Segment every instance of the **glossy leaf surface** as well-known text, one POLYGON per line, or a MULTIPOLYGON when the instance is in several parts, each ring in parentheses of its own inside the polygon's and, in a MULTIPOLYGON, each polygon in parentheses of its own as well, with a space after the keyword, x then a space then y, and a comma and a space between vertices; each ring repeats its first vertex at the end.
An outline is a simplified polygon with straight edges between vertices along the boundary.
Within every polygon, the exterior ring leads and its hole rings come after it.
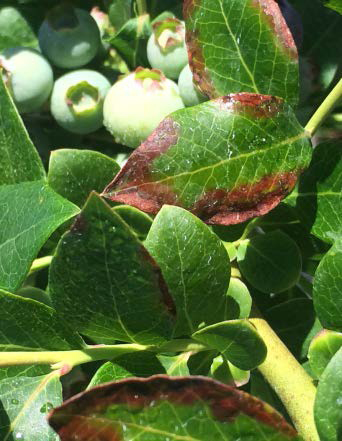
POLYGON ((298 58, 296 46, 276 1, 247 0, 186 0, 184 4, 184 14, 186 19, 187 35, 187 42, 190 66, 194 74, 194 80, 202 91, 211 98, 216 98, 230 93, 243 92, 251 92, 261 94, 268 94, 281 97, 291 104, 296 104, 298 97, 298 58))
POLYGON ((118 172, 120 168, 116 162, 109 157, 97 152, 88 150, 66 149, 61 149, 52 152, 50 158, 48 178, 49 185, 58 193, 80 207, 82 207, 91 191, 101 192, 112 176, 118 172))
POLYGON ((334 356, 325 370, 318 385, 315 403, 315 420, 317 428, 321 441, 339 441, 341 437, 342 419, 342 414, 341 410, 342 406, 342 347, 334 356))
POLYGON ((263 293, 281 292, 295 285, 299 278, 302 265, 300 252, 295 242, 288 236, 279 230, 262 235, 258 235, 250 239, 245 241, 239 246, 237 259, 241 272, 252 285, 263 293))
POLYGON ((158 266, 132 231, 110 207, 93 192, 70 231, 63 236, 57 249, 55 257, 50 268, 50 294, 56 310, 78 331, 92 338, 111 343, 116 340, 148 344, 158 344, 171 334, 172 317, 168 308, 169 295, 158 266))
POLYGON ((53 407, 60 405, 62 401, 62 387, 60 382, 58 373, 55 372, 44 376, 32 377, 21 376, 17 378, 11 378, 0 381, 0 436, 2 441, 22 440, 49 441, 59 441, 56 435, 47 423, 46 417, 53 407))
POLYGON ((215 439, 259 441, 261 436, 264 440, 280 441, 298 439, 294 430, 286 423, 284 419, 271 408, 253 397, 236 389, 202 377, 183 377, 169 378, 165 376, 157 376, 146 379, 131 379, 98 387, 68 401, 50 415, 49 422, 59 434, 62 441, 87 441, 100 435, 102 440, 130 440, 138 437, 143 441, 147 440, 162 441, 166 439, 194 439, 202 441, 215 439))
POLYGON ((14 291, 19 288, 39 250, 53 232, 64 222, 77 214, 79 209, 56 193, 43 181, 35 181, 12 185, 5 185, 0 187, 0 282, 0 288, 14 291))
POLYGON ((342 307, 342 298, 341 294, 342 290, 342 240, 338 240, 335 244, 326 254, 321 261, 316 271, 313 290, 315 307, 318 317, 324 328, 330 329, 338 331, 342 331, 342 317, 341 313, 342 307))
POLYGON ((152 225, 152 219, 150 216, 134 207, 126 205, 120 205, 112 208, 130 227, 137 235, 140 240, 145 240, 152 225))
POLYGON ((43 165, 35 148, 31 141, 7 89, 4 84, 2 77, 2 69, 0 69, 0 100, 1 104, 0 109, 0 185, 18 183, 26 181, 40 180, 45 177, 45 173, 43 165))
POLYGON ((239 223, 256 216, 264 214, 273 208, 293 189, 298 175, 309 163, 311 156, 311 147, 304 131, 297 121, 291 109, 278 98, 249 94, 235 94, 175 112, 165 119, 148 139, 139 148, 135 150, 122 170, 104 192, 105 196, 115 201, 129 204, 151 213, 157 213, 164 204, 177 205, 187 209, 208 223, 229 225, 239 223))
POLYGON ((322 375, 325 369, 334 355, 342 346, 342 333, 338 333, 333 331, 323 330, 314 338, 310 345, 309 350, 308 357, 310 361, 310 365, 312 370, 318 379, 322 375))
POLYGON ((147 249, 160 266, 164 277, 175 303, 177 312, 177 321, 174 332, 174 336, 188 335, 196 331, 201 323, 207 325, 224 320, 225 294, 228 288, 230 276, 230 268, 229 257, 222 243, 210 228, 193 215, 182 208, 170 206, 164 206, 159 213, 154 221, 145 243, 147 249))
POLYGON ((253 369, 263 362, 266 356, 267 349, 263 341, 254 327, 246 320, 232 320, 215 324, 202 329, 193 334, 193 338, 207 345, 213 349, 220 351, 224 356, 228 360, 240 369, 247 370, 253 369))
POLYGON ((84 345, 80 337, 71 330, 66 323, 62 322, 53 309, 34 300, 28 299, 0 290, 0 351, 37 351, 78 349, 84 345), (28 323, 28 316, 30 321, 29 331, 26 330, 28 323))
POLYGON ((226 307, 225 320, 240 319, 248 318, 251 311, 252 303, 252 299, 247 287, 241 280, 237 278, 231 277, 227 293, 226 300, 226 307))
POLYGON ((324 241, 331 243, 342 233, 342 141, 331 141, 320 144, 314 149, 312 161, 309 168, 304 172, 299 181, 298 188, 285 200, 295 207, 304 223, 313 234, 324 241))

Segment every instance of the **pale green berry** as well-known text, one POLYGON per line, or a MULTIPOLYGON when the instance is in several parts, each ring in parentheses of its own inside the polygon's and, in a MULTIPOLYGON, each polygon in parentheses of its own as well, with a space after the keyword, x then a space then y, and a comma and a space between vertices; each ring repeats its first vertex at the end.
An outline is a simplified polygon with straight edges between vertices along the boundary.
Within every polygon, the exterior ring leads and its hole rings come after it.
POLYGON ((147 54, 149 62, 153 68, 162 70, 166 77, 173 79, 178 79, 180 72, 188 62, 188 57, 185 42, 185 23, 175 18, 167 18, 167 19, 157 22, 153 26, 153 32, 148 41, 147 48, 147 54))
POLYGON ((193 75, 190 68, 189 64, 187 64, 182 71, 179 77, 178 84, 180 94, 185 106, 194 106, 203 102, 207 100, 208 98, 200 92, 198 88, 194 85, 193 80, 193 75))
POLYGON ((104 104, 104 124, 108 130, 112 133, 117 142, 133 148, 137 147, 140 143, 146 139, 166 116, 174 111, 185 107, 179 94, 178 86, 172 81, 166 78, 160 70, 138 68, 136 71, 123 78, 113 85, 106 97, 104 104))
POLYGON ((7 86, 20 113, 24 113, 36 111, 46 102, 51 92, 53 85, 53 73, 49 63, 39 52, 29 48, 21 47, 6 49, 0 56, 0 64, 3 68, 3 77, 7 86))
POLYGON ((74 133, 85 134, 95 131, 103 125, 103 105, 104 99, 110 87, 109 81, 101 74, 95 71, 89 70, 78 70, 66 74, 58 79, 55 83, 51 98, 51 113, 60 126, 74 133))
POLYGON ((39 30, 39 44, 43 53, 47 56, 54 65, 63 68, 77 68, 83 66, 92 60, 99 50, 101 43, 100 31, 96 22, 92 16, 85 10, 74 8, 70 5, 62 4, 51 10, 47 17, 43 22, 39 30))

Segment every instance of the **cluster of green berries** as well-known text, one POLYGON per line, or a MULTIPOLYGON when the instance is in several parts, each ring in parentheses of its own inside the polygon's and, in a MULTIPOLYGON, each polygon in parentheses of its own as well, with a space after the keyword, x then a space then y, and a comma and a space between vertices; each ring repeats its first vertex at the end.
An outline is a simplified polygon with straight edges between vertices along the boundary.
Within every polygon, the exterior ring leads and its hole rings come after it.
POLYGON ((185 43, 185 24, 176 18, 167 18, 153 24, 153 31, 147 45, 147 56, 152 69, 139 67, 133 72, 121 78, 112 86, 106 77, 96 71, 84 68, 80 69, 91 61, 103 47, 102 38, 107 16, 96 8, 91 13, 64 3, 51 10, 41 25, 38 33, 40 51, 23 47, 17 47, 5 50, 0 56, 0 64, 4 80, 20 113, 25 113, 39 111, 50 98, 50 111, 56 121, 61 127, 74 133, 85 134, 95 131, 103 125, 111 132, 117 142, 134 148, 147 138, 165 117, 172 112, 187 106, 195 105, 206 99, 194 86, 185 43), (64 74, 55 81, 51 65, 61 69, 75 69, 64 74))

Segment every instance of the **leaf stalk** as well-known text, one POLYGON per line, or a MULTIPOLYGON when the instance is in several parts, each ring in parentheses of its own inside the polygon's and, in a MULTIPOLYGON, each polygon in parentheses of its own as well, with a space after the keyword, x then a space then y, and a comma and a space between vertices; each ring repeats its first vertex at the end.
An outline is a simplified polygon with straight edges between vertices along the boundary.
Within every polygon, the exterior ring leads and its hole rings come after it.
POLYGON ((47 267, 50 265, 52 260, 53 256, 44 256, 46 257, 39 258, 34 260, 32 264, 30 269, 29 274, 31 274, 47 267))
POLYGON ((333 109, 338 102, 342 97, 342 77, 339 81, 316 111, 307 124, 305 128, 309 135, 313 136, 316 131, 333 109))

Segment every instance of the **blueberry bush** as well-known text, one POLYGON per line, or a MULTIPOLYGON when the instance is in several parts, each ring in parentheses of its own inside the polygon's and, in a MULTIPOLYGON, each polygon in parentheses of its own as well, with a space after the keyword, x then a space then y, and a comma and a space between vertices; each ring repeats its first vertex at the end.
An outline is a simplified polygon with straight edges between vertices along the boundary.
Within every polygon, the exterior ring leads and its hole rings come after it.
POLYGON ((342 437, 342 37, 342 9, 340 0, 68 0, 3 0, 0 6, 0 440, 5 441, 209 441, 216 439, 231 441, 340 441, 342 437))

